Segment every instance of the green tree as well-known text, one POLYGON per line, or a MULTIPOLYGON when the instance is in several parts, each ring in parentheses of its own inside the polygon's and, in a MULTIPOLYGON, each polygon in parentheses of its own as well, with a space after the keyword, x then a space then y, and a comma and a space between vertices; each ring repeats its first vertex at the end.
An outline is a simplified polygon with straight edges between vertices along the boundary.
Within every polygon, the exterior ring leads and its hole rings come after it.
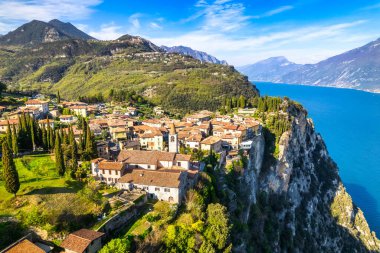
POLYGON ((95 138, 93 134, 90 129, 89 125, 87 123, 86 125, 86 132, 85 151, 90 158, 95 158, 97 155, 97 151, 95 138))
POLYGON ((115 238, 117 239, 113 239, 104 246, 99 252, 100 253, 126 253, 130 252, 131 245, 131 241, 127 239, 123 238, 115 238))
POLYGON ((7 142, 4 141, 2 144, 2 154, 3 172, 3 176, 5 183, 5 187, 7 191, 7 192, 12 193, 15 197, 20 187, 19 177, 16 168, 15 164, 13 160, 13 155, 12 155, 7 142))
POLYGON ((45 126, 42 126, 41 130, 42 138, 42 145, 44 150, 47 150, 48 148, 48 139, 47 132, 45 126))
POLYGON ((61 102, 60 92, 58 90, 57 95, 57 104, 60 104, 61 102))
POLYGON ((56 168, 57 170, 59 175, 62 176, 65 174, 65 168, 63 154, 61 145, 61 141, 59 133, 59 131, 56 131, 55 142, 55 149, 54 149, 56 168))
POLYGON ((12 132, 11 127, 9 123, 9 120, 7 123, 6 139, 6 140, 9 148, 11 149, 13 148, 12 141, 12 132))
POLYGON ((207 208, 207 213, 206 228, 204 234, 205 238, 211 242, 220 250, 226 247, 229 240, 231 227, 229 224, 229 221, 226 207, 218 203, 214 204, 209 204, 207 208))
POLYGON ((6 92, 7 87, 5 83, 4 85, 4 83, 0 81, 0 99, 2 96, 2 94, 5 90, 6 92))
POLYGON ((239 107, 241 108, 245 108, 246 106, 246 99, 242 94, 239 98, 239 107))
POLYGON ((29 129, 30 127, 30 134, 29 132, 31 143, 34 151, 36 147, 36 135, 35 122, 33 118, 30 118, 29 129))
POLYGON ((12 128, 12 146, 13 154, 17 156, 18 154, 18 136, 15 125, 13 125, 12 128))
POLYGON ((70 126, 69 133, 69 143, 71 155, 70 168, 71 169, 70 172, 71 177, 74 178, 76 177, 76 173, 78 168, 78 149, 77 144, 75 140, 73 131, 71 127, 70 126))

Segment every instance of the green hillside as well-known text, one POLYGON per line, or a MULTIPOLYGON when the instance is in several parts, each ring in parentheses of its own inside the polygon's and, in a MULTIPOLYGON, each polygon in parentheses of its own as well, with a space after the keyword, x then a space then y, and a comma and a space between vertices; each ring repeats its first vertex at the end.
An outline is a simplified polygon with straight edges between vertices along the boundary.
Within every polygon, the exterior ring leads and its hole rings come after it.
POLYGON ((258 93, 244 76, 235 71, 233 67, 213 64, 204 63, 187 56, 160 52, 155 45, 139 37, 123 36, 119 40, 107 42, 72 40, 44 43, 33 49, 28 48, 4 51, 0 51, 0 78, 7 83, 9 88, 13 90, 29 91, 33 90, 48 93, 55 93, 59 90, 63 98, 70 99, 76 99, 80 96, 91 96, 101 93, 106 97, 112 89, 116 90, 135 91, 153 103, 164 106, 168 109, 186 111, 204 109, 214 110, 219 108, 225 97, 244 95, 250 99, 258 93))

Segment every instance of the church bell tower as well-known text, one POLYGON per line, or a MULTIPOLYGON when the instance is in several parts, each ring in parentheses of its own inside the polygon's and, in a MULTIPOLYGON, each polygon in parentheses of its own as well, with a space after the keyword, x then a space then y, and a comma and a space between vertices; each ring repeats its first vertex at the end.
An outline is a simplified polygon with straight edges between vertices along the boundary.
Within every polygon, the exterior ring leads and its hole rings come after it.
POLYGON ((169 152, 179 153, 178 152, 179 150, 178 135, 176 132, 174 123, 172 123, 170 128, 169 135, 169 152))

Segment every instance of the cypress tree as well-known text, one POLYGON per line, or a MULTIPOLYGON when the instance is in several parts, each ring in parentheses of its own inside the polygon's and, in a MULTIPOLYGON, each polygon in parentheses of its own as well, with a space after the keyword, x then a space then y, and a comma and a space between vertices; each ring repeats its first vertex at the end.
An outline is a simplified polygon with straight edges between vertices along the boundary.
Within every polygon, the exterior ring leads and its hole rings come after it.
POLYGON ((6 140, 9 148, 11 149, 13 148, 12 141, 12 134, 11 127, 9 123, 9 120, 7 123, 6 139, 6 140))
POLYGON ((88 124, 87 123, 86 136, 86 146, 85 150, 87 154, 88 154, 90 158, 93 158, 97 156, 97 153, 95 139, 92 133, 88 124))
POLYGON ((48 138, 48 146, 49 150, 52 150, 54 146, 54 133, 49 123, 49 118, 48 120, 47 132, 48 138))
POLYGON ((13 156, 9 148, 8 143, 4 142, 2 144, 2 155, 3 171, 3 175, 5 183, 5 187, 7 191, 7 192, 12 193, 15 197, 20 187, 19 177, 13 160, 13 156))
POLYGON ((47 132, 45 127, 44 125, 41 129, 42 139, 42 145, 45 151, 46 150, 48 149, 48 143, 47 132))
POLYGON ((17 156, 18 154, 18 135, 16 130, 15 125, 13 125, 12 130, 12 146, 13 154, 17 156))
POLYGON ((77 160, 78 154, 78 150, 74 135, 72 128, 70 126, 69 135, 70 146, 71 156, 71 173, 70 173, 72 178, 75 178, 76 173, 78 166, 78 158, 77 160))
POLYGON ((241 108, 245 108, 246 104, 246 100, 244 96, 242 94, 239 98, 239 107, 241 108))
POLYGON ((36 145, 35 145, 36 143, 35 138, 36 140, 35 126, 34 121, 31 117, 30 119, 30 123, 29 124, 30 131, 29 136, 30 134, 30 139, 33 151, 35 150, 36 145))
POLYGON ((60 104, 61 100, 60 93, 58 90, 57 95, 57 104, 60 104))
POLYGON ((65 170, 64 161, 62 150, 60 137, 59 135, 59 131, 56 131, 55 142, 55 149, 54 149, 56 168, 57 170, 59 175, 62 176, 65 174, 65 170))

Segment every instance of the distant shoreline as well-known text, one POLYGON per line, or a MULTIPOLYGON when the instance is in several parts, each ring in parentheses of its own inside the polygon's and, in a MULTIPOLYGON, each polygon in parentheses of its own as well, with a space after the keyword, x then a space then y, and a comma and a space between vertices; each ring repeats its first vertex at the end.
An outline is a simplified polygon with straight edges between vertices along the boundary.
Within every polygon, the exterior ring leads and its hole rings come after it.
POLYGON ((253 84, 257 83, 261 83, 266 84, 264 83, 279 85, 285 85, 298 86, 317 87, 324 88, 343 89, 359 91, 369 93, 376 94, 380 94, 380 89, 378 90, 359 89, 352 87, 341 87, 325 85, 320 85, 302 84, 291 84, 275 82, 261 81, 256 81, 248 80, 253 84))

